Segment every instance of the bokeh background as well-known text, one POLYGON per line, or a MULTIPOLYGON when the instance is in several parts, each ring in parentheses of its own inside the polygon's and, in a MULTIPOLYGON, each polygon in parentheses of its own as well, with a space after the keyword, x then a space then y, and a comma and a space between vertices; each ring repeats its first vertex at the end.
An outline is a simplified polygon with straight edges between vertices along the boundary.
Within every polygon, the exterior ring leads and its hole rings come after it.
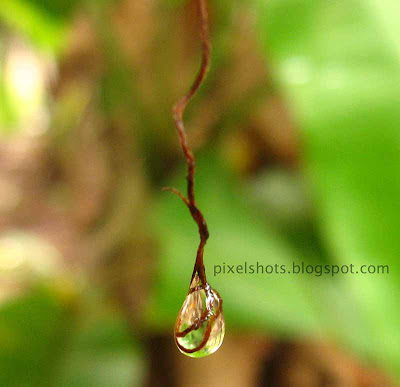
POLYGON ((209 281, 223 296, 227 330, 225 342, 216 354, 206 359, 190 360, 176 350, 172 335, 175 318, 187 291, 198 241, 197 229, 186 208, 176 197, 160 191, 164 185, 185 189, 185 166, 171 117, 171 105, 189 88, 201 60, 196 0, 1 0, 0 13, 0 387, 56 386, 61 387, 191 386, 364 386, 396 386, 400 378, 400 257, 400 50, 399 3, 395 0, 211 0, 209 4, 213 45, 212 66, 208 79, 186 113, 188 136, 198 158, 197 200, 208 221, 211 237, 204 256, 209 281), (390 265, 388 275, 213 275, 213 265, 246 263, 252 264, 319 264, 390 265))

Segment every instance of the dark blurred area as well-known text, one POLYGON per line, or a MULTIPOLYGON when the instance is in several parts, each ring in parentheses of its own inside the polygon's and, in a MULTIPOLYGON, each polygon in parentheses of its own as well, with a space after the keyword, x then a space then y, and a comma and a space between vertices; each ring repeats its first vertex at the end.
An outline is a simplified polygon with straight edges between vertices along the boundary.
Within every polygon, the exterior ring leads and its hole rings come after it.
POLYGON ((400 73, 399 6, 395 1, 303 0, 209 0, 213 52, 210 74, 185 115, 188 137, 197 158, 196 192, 198 204, 207 219, 211 236, 204 253, 209 282, 223 297, 227 337, 216 354, 202 359, 188 359, 176 349, 173 337, 174 321, 187 292, 198 243, 197 228, 184 205, 177 198, 160 190, 167 185, 185 190, 185 166, 170 110, 191 84, 200 62, 199 20, 196 0, 45 0, 2 0, 0 7, 0 386, 9 387, 246 386, 301 387, 397 387, 400 374, 400 273, 398 269, 400 217, 400 73), (369 273, 252 273, 221 273, 216 268, 246 264, 265 266, 322 265, 344 267, 368 267, 369 273))

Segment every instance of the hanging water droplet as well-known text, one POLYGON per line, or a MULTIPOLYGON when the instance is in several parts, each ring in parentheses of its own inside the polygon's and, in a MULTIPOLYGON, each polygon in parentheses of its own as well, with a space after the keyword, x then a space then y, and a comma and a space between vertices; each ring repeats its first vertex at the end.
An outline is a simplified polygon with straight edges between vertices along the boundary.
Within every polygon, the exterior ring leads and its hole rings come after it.
POLYGON ((218 350, 222 343, 225 332, 225 325, 222 308, 222 300, 217 291, 211 288, 208 283, 202 284, 197 274, 196 274, 191 284, 189 292, 184 302, 178 315, 175 327, 175 341, 180 351, 187 356, 196 358, 208 356, 218 350))

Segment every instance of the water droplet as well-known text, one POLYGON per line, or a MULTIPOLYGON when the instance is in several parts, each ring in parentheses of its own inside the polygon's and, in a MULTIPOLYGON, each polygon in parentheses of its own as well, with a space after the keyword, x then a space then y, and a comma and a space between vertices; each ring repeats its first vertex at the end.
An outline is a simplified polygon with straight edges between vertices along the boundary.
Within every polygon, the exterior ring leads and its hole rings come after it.
POLYGON ((184 302, 178 315, 175 327, 175 341, 180 351, 187 356, 195 358, 204 357, 216 352, 221 345, 225 334, 225 325, 222 307, 222 300, 217 291, 211 288, 208 283, 202 284, 197 274, 196 274, 191 284, 189 292, 184 302))

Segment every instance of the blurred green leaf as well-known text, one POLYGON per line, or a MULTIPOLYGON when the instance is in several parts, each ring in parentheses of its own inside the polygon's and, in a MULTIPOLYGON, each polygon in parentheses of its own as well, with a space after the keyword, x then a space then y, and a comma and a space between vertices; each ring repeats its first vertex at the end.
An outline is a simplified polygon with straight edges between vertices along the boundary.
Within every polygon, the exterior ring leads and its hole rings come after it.
POLYGON ((64 387, 107 387, 111 386, 116 387, 137 386, 141 385, 143 374, 144 365, 141 360, 141 352, 139 347, 132 345, 132 337, 129 333, 129 329, 118 310, 99 308, 99 304, 91 300, 92 304, 85 311, 84 318, 79 319, 72 330, 71 340, 66 345, 62 363, 57 374, 57 386, 64 387))
MULTIPOLYGON (((0 56, 0 129, 0 134, 6 134, 12 131, 11 127, 13 129, 18 121, 18 115, 17 110, 11 95, 10 96, 10 91, 6 84, 4 74, 4 68, 2 59, 0 56)), ((0 51, 0 55, 2 54, 0 51)))
POLYGON ((67 1, 63 0, 2 0, 0 11, 0 19, 9 25, 25 35, 40 48, 52 52, 57 52, 61 49, 65 39, 68 26, 73 18, 75 12, 78 8, 83 9, 88 5, 92 4, 95 8, 102 8, 118 0, 71 0, 67 1))
POLYGON ((312 0, 256 0, 262 42, 279 80, 284 87, 285 96, 301 128, 306 173, 312 185, 319 212, 320 231, 329 250, 338 262, 348 264, 390 264, 390 276, 347 276, 347 291, 343 296, 357 299, 361 317, 366 323, 366 331, 362 330, 354 337, 348 337, 349 344, 396 372, 400 370, 400 312, 398 305, 400 294, 400 276, 397 262, 400 255, 400 240, 397 233, 400 228, 400 111, 397 104, 400 99, 400 81, 398 23, 392 22, 399 2, 389 1, 382 2, 372 1, 342 0, 331 2, 312 0), (368 340, 359 340, 361 335, 367 336, 368 340))
POLYGON ((71 0, 67 1, 63 0, 24 0, 25 7, 30 5, 38 8, 41 13, 48 15, 53 18, 61 20, 64 20, 72 15, 77 6, 86 2, 83 0, 71 0))
POLYGON ((8 302, 0 307, 0 386, 20 387, 59 386, 92 387, 110 387, 140 385, 142 374, 139 348, 133 347, 128 328, 119 310, 107 308, 92 299, 82 315, 84 319, 77 314, 59 293, 57 289, 52 287, 38 287, 26 295, 8 302))
POLYGON ((57 362, 59 349, 70 320, 62 304, 48 289, 37 289, 26 296, 9 302, 0 308, 0 385, 20 387, 48 385, 52 377, 52 370, 57 362))
POLYGON ((65 18, 56 17, 50 12, 44 8, 41 8, 42 4, 39 2, 35 2, 20 0, 3 0, 0 9, 0 18, 12 27, 21 32, 31 39, 35 44, 41 48, 52 52, 57 51, 60 47, 64 38, 65 30, 65 18))

